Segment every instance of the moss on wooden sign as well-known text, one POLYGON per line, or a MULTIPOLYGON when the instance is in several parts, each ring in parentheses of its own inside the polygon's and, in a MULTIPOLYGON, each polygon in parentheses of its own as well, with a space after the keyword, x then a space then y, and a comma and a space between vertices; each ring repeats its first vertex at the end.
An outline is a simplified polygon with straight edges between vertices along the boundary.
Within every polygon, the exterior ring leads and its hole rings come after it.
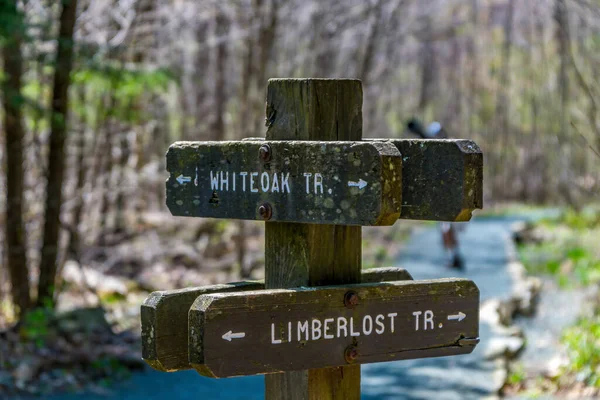
POLYGON ((483 154, 474 141, 459 139, 426 140, 422 139, 409 139, 399 140, 395 139, 390 141, 399 149, 403 158, 403 193, 401 219, 449 221, 469 221, 473 210, 483 208, 483 154))
POLYGON ((167 204, 172 214, 178 216, 185 216, 346 225, 392 225, 400 214, 402 187, 402 163, 400 153, 393 144, 382 142, 247 141, 231 141, 227 142, 178 142, 172 145, 167 154, 167 166, 170 176, 166 184, 167 192, 167 204))

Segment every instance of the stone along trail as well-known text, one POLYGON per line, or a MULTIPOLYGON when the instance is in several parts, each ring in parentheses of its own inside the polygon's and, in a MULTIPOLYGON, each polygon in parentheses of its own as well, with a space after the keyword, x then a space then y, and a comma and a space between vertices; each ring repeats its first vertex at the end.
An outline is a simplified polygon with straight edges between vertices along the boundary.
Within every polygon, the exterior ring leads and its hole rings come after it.
MULTIPOLYGON (((362 398, 370 400, 381 399, 477 399, 495 396, 504 379, 504 369, 500 360, 488 359, 491 344, 499 339, 493 328, 482 317, 480 328, 481 342, 470 355, 362 365, 362 398)), ((396 263, 409 270, 415 279, 427 279, 447 277, 464 277, 474 280, 480 289, 483 311, 486 301, 496 298, 507 298, 512 293, 514 282, 507 268, 511 248, 510 227, 514 219, 482 219, 471 221, 460 235, 462 252, 466 260, 467 269, 463 272, 446 268, 440 233, 437 227, 420 228, 410 239, 396 263)), ((202 377, 194 371, 186 371, 175 373, 162 373, 148 369, 145 373, 137 373, 128 381, 114 385, 103 394, 84 393, 51 397, 50 400, 115 399, 139 400, 158 399, 264 399, 264 380, 262 376, 224 379, 211 379, 202 377)))

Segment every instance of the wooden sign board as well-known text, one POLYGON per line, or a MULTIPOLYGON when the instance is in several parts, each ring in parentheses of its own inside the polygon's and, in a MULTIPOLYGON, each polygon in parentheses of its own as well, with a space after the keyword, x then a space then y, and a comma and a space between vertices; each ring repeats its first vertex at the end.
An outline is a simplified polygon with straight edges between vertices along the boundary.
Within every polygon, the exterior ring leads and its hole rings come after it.
POLYGON ((448 221, 469 221, 473 210, 483 208, 483 154, 474 141, 460 139, 394 139, 389 141, 394 144, 402 154, 403 160, 403 191, 401 219, 448 221))
POLYGON ((146 363, 156 370, 167 372, 177 371, 190 368, 188 358, 188 310, 198 296, 211 293, 256 290, 264 289, 264 281, 248 281, 234 283, 211 285, 164 291, 156 291, 151 293, 142 304, 140 312, 141 322, 142 357, 146 363))
POLYGON ((166 182, 167 205, 173 215, 181 216, 260 220, 324 224, 353 225, 392 225, 400 215, 402 188, 402 159, 400 153, 392 143, 382 142, 254 141, 232 141, 228 142, 176 142, 169 149, 167 156, 167 168, 171 176, 166 182))
POLYGON ((470 353, 478 342, 479 310, 479 290, 473 282, 465 279, 441 279, 421 281, 405 281, 294 289, 282 289, 202 295, 193 304, 189 313, 189 361, 200 374, 211 377, 227 377, 341 366, 354 363, 359 364, 470 353))
MULTIPOLYGON (((265 288, 263 280, 240 282, 153 292, 146 298, 141 307, 141 323, 142 357, 146 363, 156 370, 168 372, 190 369, 188 354, 188 311, 198 296, 211 293, 248 291, 253 290, 261 290, 265 288)), ((407 280, 413 280, 412 276, 405 269, 397 267, 383 267, 363 270, 361 274, 361 283, 407 280)))

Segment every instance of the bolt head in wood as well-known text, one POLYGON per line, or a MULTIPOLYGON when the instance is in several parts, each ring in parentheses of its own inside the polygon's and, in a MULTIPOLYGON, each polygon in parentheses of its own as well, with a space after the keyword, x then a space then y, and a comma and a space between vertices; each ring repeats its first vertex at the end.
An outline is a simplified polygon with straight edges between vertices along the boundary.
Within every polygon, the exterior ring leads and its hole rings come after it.
POLYGON ((258 211, 260 216, 266 221, 266 220, 270 220, 272 216, 272 208, 270 204, 268 203, 264 203, 259 207, 258 211))
POLYGON ((263 162, 267 162, 271 160, 271 155, 272 155, 270 146, 267 144, 265 144, 261 146, 259 150, 259 157, 263 162))
POLYGON ((350 345, 345 349, 344 353, 344 357, 347 363, 354 363, 358 357, 358 350, 356 346, 352 345, 350 345))
POLYGON ((345 294, 344 299, 344 305, 348 308, 352 308, 358 305, 359 299, 357 293, 353 291, 350 291, 345 294))

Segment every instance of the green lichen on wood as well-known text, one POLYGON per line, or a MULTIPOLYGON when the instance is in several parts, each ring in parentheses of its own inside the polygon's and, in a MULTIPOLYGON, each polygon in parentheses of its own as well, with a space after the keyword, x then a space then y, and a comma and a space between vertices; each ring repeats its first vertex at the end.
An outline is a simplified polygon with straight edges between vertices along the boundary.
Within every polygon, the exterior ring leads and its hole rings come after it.
MULTIPOLYGON (((480 149, 475 143, 469 140, 455 139, 431 140, 415 139, 394 139, 388 141, 394 143, 402 155, 403 164, 402 201, 401 219, 433 220, 442 221, 469 221, 473 210, 482 208, 483 174, 483 157, 480 149)), ((374 139, 374 141, 387 141, 386 139, 374 139)))
POLYGON ((268 203, 272 210, 271 221, 277 221, 345 225, 391 225, 399 217, 401 202, 401 175, 402 171, 400 153, 391 143, 376 143, 332 141, 234 141, 228 142, 177 142, 171 146, 167 155, 167 167, 171 175, 167 183, 167 204, 173 215, 223 218, 252 219, 263 220, 257 209, 263 204, 268 203), (258 157, 261 146, 269 146, 271 157, 266 163, 258 157), (359 184, 367 186, 354 187, 359 184))
MULTIPOLYGON (((404 198, 400 218, 405 219, 451 221, 467 221, 471 218, 472 210, 483 208, 483 154, 477 145, 469 140, 458 139, 436 140, 408 139, 393 139, 392 141, 399 150, 405 149, 407 154, 403 156, 404 167, 402 174, 403 183, 402 188, 404 198), (440 169, 435 172, 434 167, 440 169)), ((366 139, 372 142, 387 142, 391 139, 366 139)), ((263 140, 258 137, 253 140, 263 140)))

